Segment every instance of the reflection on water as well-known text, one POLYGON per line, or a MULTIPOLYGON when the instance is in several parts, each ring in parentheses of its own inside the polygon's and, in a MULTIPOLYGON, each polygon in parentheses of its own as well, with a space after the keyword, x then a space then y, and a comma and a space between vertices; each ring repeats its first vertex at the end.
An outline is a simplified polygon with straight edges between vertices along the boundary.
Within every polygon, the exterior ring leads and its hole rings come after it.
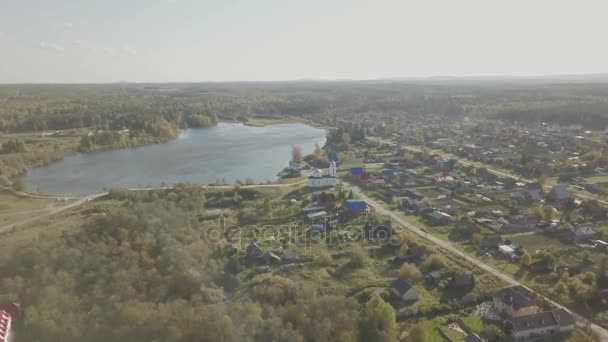
POLYGON ((305 153, 311 153, 316 143, 322 145, 324 141, 325 131, 302 124, 285 124, 260 127, 254 127, 230 123, 221 123, 215 127, 203 129, 189 129, 182 132, 178 138, 165 144, 151 145, 135 149, 128 149, 76 155, 46 167, 33 169, 28 172, 25 179, 29 189, 54 194, 71 194, 75 195, 99 192, 105 187, 118 186, 132 187, 175 183, 180 182, 209 183, 223 180, 229 183, 239 180, 251 179, 257 181, 275 180, 278 172, 287 165, 290 158, 292 145, 301 145, 305 153))

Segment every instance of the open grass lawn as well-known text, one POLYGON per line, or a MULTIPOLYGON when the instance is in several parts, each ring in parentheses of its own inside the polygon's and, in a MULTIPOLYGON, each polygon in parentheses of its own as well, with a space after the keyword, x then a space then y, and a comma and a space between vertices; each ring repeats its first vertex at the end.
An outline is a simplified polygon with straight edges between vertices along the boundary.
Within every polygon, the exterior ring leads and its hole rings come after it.
POLYGON ((53 207, 67 204, 68 202, 57 202, 53 199, 48 199, 19 196, 13 194, 9 192, 0 193, 0 227, 18 222, 36 216, 44 214, 49 209, 53 207))
POLYGON ((2 192, 0 195, 0 215, 14 214, 19 212, 36 210, 43 209, 47 207, 55 205, 56 202, 52 199, 45 199, 35 198, 29 197, 17 196, 9 192, 2 192))
POLYGON ((574 247, 571 245, 567 245, 563 243, 556 238, 540 233, 537 234, 520 236, 515 236, 510 238, 513 242, 521 246, 527 250, 531 253, 534 253, 535 251, 544 249, 555 250, 564 249, 574 247))
POLYGON ((608 175, 600 175, 598 176, 594 176, 585 178, 586 183, 606 182, 608 182, 608 175))
POLYGON ((437 317, 432 319, 423 321, 424 328, 425 332, 425 342, 442 342, 444 341, 440 334, 439 335, 438 329, 442 327, 445 323, 445 317, 437 317))
POLYGON ((461 320, 474 332, 478 334, 479 334, 483 327, 483 323, 481 317, 479 316, 470 316, 466 317, 462 317, 461 320))

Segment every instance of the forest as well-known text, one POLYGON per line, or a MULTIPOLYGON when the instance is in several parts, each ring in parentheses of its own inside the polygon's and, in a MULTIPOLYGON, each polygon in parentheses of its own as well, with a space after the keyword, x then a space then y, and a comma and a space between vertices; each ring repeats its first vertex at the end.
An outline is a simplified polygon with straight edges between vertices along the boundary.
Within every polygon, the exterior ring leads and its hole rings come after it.
POLYGON ((268 274, 258 279, 253 287, 239 290, 240 280, 233 273, 231 256, 204 238, 210 225, 199 221, 194 214, 202 208, 207 199, 200 187, 179 186, 169 192, 164 191, 136 194, 113 191, 107 198, 94 203, 84 213, 87 219, 75 228, 57 235, 43 233, 25 246, 5 249, 0 255, 0 302, 19 301, 26 309, 26 315, 18 324, 19 338, 23 341, 234 341, 393 341, 395 337, 395 313, 391 306, 379 298, 363 305, 343 296, 325 292, 320 284, 296 282, 285 277, 268 274))
POLYGON ((207 127, 216 123, 218 119, 245 122, 253 117, 279 118, 284 117, 312 117, 321 122, 333 117, 347 117, 354 114, 372 112, 417 115, 436 114, 455 117, 467 116, 519 121, 543 121, 564 124, 580 123, 587 127, 596 128, 608 125, 608 84, 564 83, 487 80, 466 82, 431 81, 274 82, 153 84, 45 85, 0 85, 0 131, 7 133, 70 129, 88 127, 110 130, 128 129, 147 132, 156 136, 171 134, 172 129, 188 127, 207 127))

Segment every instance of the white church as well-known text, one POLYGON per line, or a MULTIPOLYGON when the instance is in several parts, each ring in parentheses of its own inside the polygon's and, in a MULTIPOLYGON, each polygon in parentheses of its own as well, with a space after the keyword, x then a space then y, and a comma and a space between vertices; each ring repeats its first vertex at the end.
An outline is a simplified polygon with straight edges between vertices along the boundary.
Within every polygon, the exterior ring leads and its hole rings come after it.
POLYGON ((337 178, 337 167, 336 162, 332 161, 329 167, 329 176, 324 176, 322 170, 318 169, 314 170, 311 176, 308 177, 308 187, 331 187, 336 185, 338 181, 337 178))

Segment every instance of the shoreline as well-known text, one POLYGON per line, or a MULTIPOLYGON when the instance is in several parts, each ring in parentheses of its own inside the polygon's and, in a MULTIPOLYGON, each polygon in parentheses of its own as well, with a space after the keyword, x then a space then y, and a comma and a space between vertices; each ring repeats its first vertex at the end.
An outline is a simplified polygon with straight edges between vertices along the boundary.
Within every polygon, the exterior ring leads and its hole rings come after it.
MULTIPOLYGON (((31 164, 18 175, 10 178, 12 184, 5 186, 5 189, 31 196, 66 197, 80 197, 89 195, 98 192, 68 193, 52 193, 44 191, 39 191, 38 187, 34 184, 27 184, 25 181, 28 171, 38 168, 46 167, 63 160, 67 157, 76 156, 80 154, 85 155, 94 154, 100 152, 106 152, 132 149, 132 150, 148 146, 167 143, 177 139, 185 131, 191 129, 196 129, 213 128, 220 124, 240 124, 250 127, 264 127, 285 124, 293 124, 300 123, 312 127, 322 129, 328 129, 316 124, 313 126, 306 120, 292 120, 292 118, 288 118, 284 120, 277 120, 249 123, 231 120, 220 120, 211 127, 195 127, 180 129, 175 136, 168 138, 155 138, 147 137, 127 146, 103 146, 90 151, 80 151, 76 148, 67 149, 60 151, 62 154, 60 158, 54 159, 47 163, 42 161, 38 164, 31 164)), ((233 183, 218 183, 213 181, 206 183, 194 183, 202 186, 211 188, 232 185, 239 183, 242 185, 261 185, 282 184, 282 178, 277 174, 273 180, 262 180, 249 184, 244 180, 237 180, 233 183)), ((113 186, 107 186, 99 189, 99 192, 114 188, 113 186)), ((162 181, 155 186, 150 187, 159 188, 165 186, 162 181)), ((116 188, 130 188, 130 186, 116 186, 116 188)), ((282 168, 276 171, 281 173, 282 168)), ((172 185, 179 184, 180 182, 170 184, 172 185)), ((137 184, 133 186, 137 189, 137 184)), ((75 137, 71 137, 73 141, 75 137)))

